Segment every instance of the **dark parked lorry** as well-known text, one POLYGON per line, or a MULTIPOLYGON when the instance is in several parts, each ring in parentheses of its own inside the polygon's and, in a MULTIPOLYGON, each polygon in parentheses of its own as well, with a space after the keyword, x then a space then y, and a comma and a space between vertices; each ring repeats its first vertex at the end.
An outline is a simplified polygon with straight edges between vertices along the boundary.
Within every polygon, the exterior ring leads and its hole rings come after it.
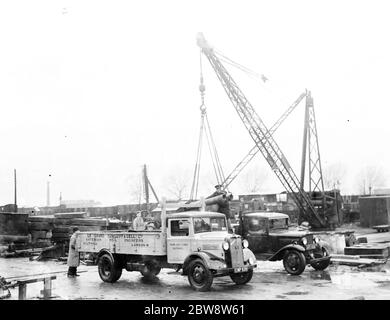
POLYGON ((267 260, 272 261, 283 260, 283 264, 285 269, 289 274, 298 275, 304 271, 307 264, 310 264, 315 270, 323 270, 327 268, 330 262, 330 257, 328 251, 321 244, 321 240, 308 230, 301 230, 297 227, 293 228, 289 226, 289 219, 288 215, 282 213, 268 212, 253 212, 241 214, 238 226, 236 228, 236 232, 249 242, 249 247, 255 255, 258 260, 267 260))

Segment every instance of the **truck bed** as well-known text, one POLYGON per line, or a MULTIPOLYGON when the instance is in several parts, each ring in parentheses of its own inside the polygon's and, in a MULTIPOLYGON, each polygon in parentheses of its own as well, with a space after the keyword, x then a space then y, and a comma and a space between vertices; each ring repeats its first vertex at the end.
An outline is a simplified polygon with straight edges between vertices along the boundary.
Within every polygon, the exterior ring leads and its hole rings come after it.
POLYGON ((97 231, 81 232, 77 235, 76 246, 79 252, 85 252, 96 253, 103 249, 107 249, 113 253, 122 254, 145 255, 163 256, 167 254, 166 243, 166 234, 158 230, 150 231, 116 231, 113 230, 109 231, 97 231))

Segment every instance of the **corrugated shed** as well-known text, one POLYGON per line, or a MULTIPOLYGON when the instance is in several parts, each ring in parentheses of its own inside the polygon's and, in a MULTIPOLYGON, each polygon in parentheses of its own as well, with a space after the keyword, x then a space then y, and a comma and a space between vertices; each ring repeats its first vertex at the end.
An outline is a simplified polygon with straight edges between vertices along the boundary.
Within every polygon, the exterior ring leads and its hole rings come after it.
POLYGON ((389 224, 390 222, 390 196, 372 196, 370 197, 363 197, 359 198, 360 214, 360 222, 362 227, 371 227, 376 225, 389 224))

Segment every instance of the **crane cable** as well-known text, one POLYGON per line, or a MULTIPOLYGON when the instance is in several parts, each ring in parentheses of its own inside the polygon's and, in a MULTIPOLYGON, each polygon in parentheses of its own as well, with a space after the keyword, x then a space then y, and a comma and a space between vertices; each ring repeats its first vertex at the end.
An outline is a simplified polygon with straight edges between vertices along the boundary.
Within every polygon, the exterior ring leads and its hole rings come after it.
POLYGON ((208 133, 206 129, 206 135, 208 143, 209 149, 213 164, 215 175, 216 173, 217 184, 221 185, 225 179, 225 178, 221 164, 219 158, 215 143, 214 142, 210 126, 207 115, 207 113, 205 117, 208 131, 208 133))
POLYGON ((219 58, 226 63, 232 66, 233 66, 247 74, 249 76, 251 76, 262 80, 264 83, 269 80, 268 78, 263 75, 265 74, 260 74, 236 62, 229 58, 221 52, 217 50, 215 50, 215 53, 218 54, 219 58))
POLYGON ((221 184, 225 179, 222 167, 220 162, 215 143, 214 142, 209 121, 207 115, 206 108, 204 100, 205 91, 205 87, 203 79, 202 57, 202 53, 200 50, 200 83, 199 88, 201 96, 201 104, 200 108, 201 114, 201 122, 200 129, 197 152, 196 161, 194 171, 192 187, 191 186, 190 200, 195 200, 197 197, 199 182, 200 166, 202 150, 203 134, 205 134, 208 145, 209 150, 211 157, 215 175, 216 175, 217 183, 221 184))
POLYGON ((205 105, 204 104, 204 95, 205 87, 203 83, 202 59, 202 56, 200 53, 200 83, 199 88, 201 96, 201 103, 200 107, 201 113, 201 120, 197 151, 196 160, 193 179, 190 196, 190 200, 192 200, 196 199, 198 190, 199 179, 200 165, 201 154, 202 150, 202 145, 204 126, 205 105))
POLYGON ((231 59, 221 52, 221 51, 214 48, 214 52, 218 57, 220 60, 233 67, 241 71, 249 77, 258 80, 262 80, 258 82, 265 91, 269 94, 273 96, 277 96, 280 99, 284 101, 282 102, 288 104, 290 100, 289 96, 288 98, 285 94, 279 92, 278 94, 269 86, 264 84, 270 80, 263 74, 261 74, 248 68, 237 62, 231 59))

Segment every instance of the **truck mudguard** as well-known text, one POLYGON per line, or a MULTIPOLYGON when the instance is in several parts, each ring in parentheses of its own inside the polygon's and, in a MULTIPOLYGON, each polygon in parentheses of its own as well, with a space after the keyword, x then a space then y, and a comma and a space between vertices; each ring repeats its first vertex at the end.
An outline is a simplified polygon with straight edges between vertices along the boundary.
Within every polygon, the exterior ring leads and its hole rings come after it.
POLYGON ((257 261, 255 256, 253 252, 249 249, 247 248, 243 248, 243 254, 245 263, 246 262, 248 261, 250 265, 256 265, 257 261))
POLYGON ((107 253, 108 254, 109 254, 112 259, 113 262, 114 260, 114 259, 113 255, 109 249, 104 248, 102 249, 98 252, 97 258, 98 257, 99 259, 102 255, 107 253))
POLYGON ((185 260, 183 264, 183 275, 187 275, 188 273, 188 267, 191 261, 195 259, 200 258, 205 264, 207 268, 211 269, 226 268, 226 266, 225 261, 221 258, 214 255, 210 253, 202 251, 197 251, 199 252, 194 252, 189 255, 185 260))
POLYGON ((283 259, 284 253, 287 250, 293 249, 301 252, 305 252, 306 250, 303 246, 296 244, 288 244, 279 250, 272 256, 267 260, 271 261, 275 261, 283 259))

